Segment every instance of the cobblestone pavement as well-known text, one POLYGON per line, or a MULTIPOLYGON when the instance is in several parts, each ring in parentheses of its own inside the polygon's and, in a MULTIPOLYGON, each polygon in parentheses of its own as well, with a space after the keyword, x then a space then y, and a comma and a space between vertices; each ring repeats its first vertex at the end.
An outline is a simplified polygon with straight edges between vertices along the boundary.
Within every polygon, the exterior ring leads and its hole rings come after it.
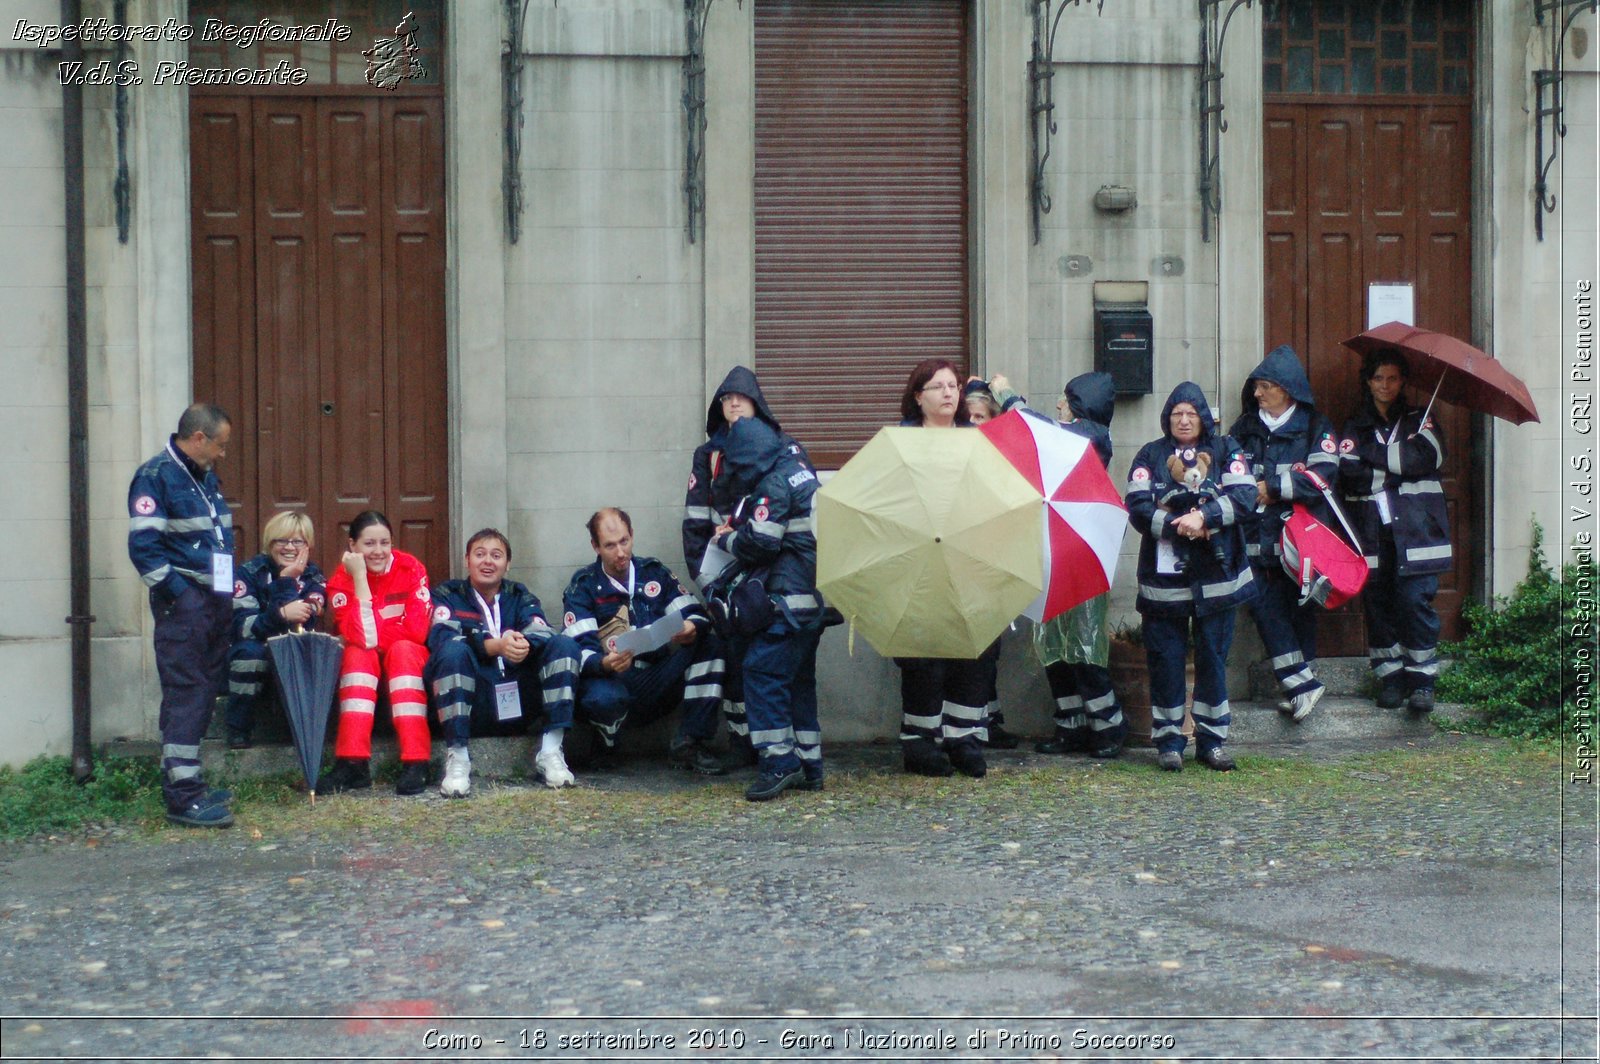
POLYGON ((890 745, 831 749, 827 790, 754 806, 739 797, 749 773, 708 781, 636 761, 566 792, 479 782, 471 800, 398 799, 381 784, 367 795, 244 805, 227 833, 135 828, 0 848, 0 1057, 313 1059, 1112 1059, 1593 1059, 1595 1052, 1595 790, 1563 784, 1556 757, 1443 734, 1432 741, 1256 750, 1235 773, 1156 773, 1149 750, 1110 765, 997 752, 985 781, 904 777, 890 745))

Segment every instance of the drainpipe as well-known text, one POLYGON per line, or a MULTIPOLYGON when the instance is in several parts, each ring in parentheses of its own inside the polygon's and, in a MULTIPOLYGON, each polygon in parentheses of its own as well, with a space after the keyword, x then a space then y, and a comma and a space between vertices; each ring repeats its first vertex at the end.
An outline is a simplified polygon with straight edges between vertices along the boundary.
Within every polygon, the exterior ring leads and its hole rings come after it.
MULTIPOLYGON (((90 626, 96 619, 90 614, 88 488, 88 445, 83 93, 82 85, 63 84, 63 159, 65 206, 66 318, 67 326, 70 515, 69 522, 71 615, 65 619, 71 630, 72 716, 72 766, 74 778, 81 783, 91 778, 93 767, 90 737, 91 694, 90 681, 90 626)), ((61 24, 75 26, 81 21, 80 0, 61 0, 61 24)), ((82 40, 72 36, 63 42, 63 62, 83 62, 82 40)))

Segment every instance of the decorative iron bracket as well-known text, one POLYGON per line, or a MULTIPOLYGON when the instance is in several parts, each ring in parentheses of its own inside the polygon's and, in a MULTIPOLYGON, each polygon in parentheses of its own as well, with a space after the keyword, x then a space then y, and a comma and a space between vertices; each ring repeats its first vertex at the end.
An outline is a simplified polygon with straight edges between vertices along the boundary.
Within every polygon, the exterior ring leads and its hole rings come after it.
POLYGON ((685 114, 686 147, 684 189, 687 210, 686 230, 689 243, 694 244, 703 225, 705 206, 704 156, 706 127, 706 103, 704 37, 709 10, 714 0, 684 0, 686 21, 686 51, 683 61, 683 87, 682 102, 685 114))
MULTIPOLYGON (((1032 55, 1029 62, 1031 159, 1030 190, 1032 217, 1033 244, 1040 244, 1042 234, 1042 215, 1051 211, 1052 202, 1045 186, 1045 168, 1051 149, 1051 139, 1057 129, 1053 113, 1053 45, 1060 20, 1068 3, 1076 7, 1082 0, 1027 0, 1031 9, 1033 24, 1032 55)), ((1104 0, 1097 0, 1096 15, 1103 13, 1104 0)))
POLYGON ((1200 174, 1199 187, 1203 241, 1210 242, 1212 219, 1220 217, 1222 202, 1220 171, 1220 136, 1228 130, 1228 124, 1223 116, 1222 81, 1224 74, 1222 67, 1223 46, 1232 18, 1240 7, 1249 8, 1254 0, 1231 0, 1225 15, 1220 10, 1225 0, 1199 0, 1201 24, 1200 101, 1200 174))
POLYGON ((1551 69, 1540 69, 1533 72, 1536 99, 1535 118, 1535 226, 1537 239, 1542 241, 1544 236, 1544 215, 1556 210, 1556 198, 1548 187, 1548 177, 1559 151, 1559 141, 1565 137, 1567 130, 1562 99, 1563 59, 1567 34, 1576 18, 1585 11, 1594 12, 1600 9, 1600 0, 1534 0, 1535 23, 1545 26, 1545 14, 1549 15, 1551 69), (1547 135, 1547 120, 1553 135, 1547 135))
POLYGON ((519 242, 522 210, 522 185, 520 171, 522 132, 524 121, 522 79, 524 68, 523 29, 528 4, 526 0, 505 0, 508 29, 505 52, 502 57, 504 150, 503 167, 503 194, 507 240, 513 245, 519 242))

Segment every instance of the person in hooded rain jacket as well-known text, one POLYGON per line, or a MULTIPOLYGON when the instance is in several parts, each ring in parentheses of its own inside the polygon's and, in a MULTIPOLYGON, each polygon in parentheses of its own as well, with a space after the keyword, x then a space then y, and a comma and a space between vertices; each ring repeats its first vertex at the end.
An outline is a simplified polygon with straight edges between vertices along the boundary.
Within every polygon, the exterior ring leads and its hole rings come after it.
POLYGON ((1198 762, 1223 772, 1236 767, 1225 745, 1231 720, 1225 663, 1232 643, 1235 607, 1248 602, 1256 593, 1239 520, 1256 505, 1255 481, 1241 447, 1230 437, 1217 432, 1210 408, 1199 385, 1186 380, 1174 389, 1161 411, 1162 436, 1142 446, 1131 465, 1126 500, 1131 526, 1143 536, 1139 557, 1136 607, 1142 618, 1152 698, 1153 740, 1162 770, 1181 771, 1186 740, 1183 732, 1185 659, 1192 638, 1196 673, 1193 707, 1198 762))
MULTIPOLYGON (((1035 646, 1045 664, 1046 676, 1055 706, 1053 736, 1034 745, 1036 752, 1055 755, 1083 752, 1102 760, 1120 756, 1127 729, 1113 688, 1108 669, 1108 643, 1105 634, 1110 595, 1106 592, 1035 628, 1035 646)), ((1113 453, 1109 426, 1115 411, 1115 385, 1110 373, 1088 372, 1070 379, 1056 405, 1057 421, 1066 430, 1089 440, 1104 467, 1108 467, 1113 453)), ((1004 378, 997 378, 992 384, 1007 411, 1016 405, 1004 378)))
MULTIPOLYGON (((683 552, 688 572, 700 583, 701 564, 709 543, 740 497, 725 474, 728 428, 737 420, 751 416, 769 425, 778 435, 784 451, 804 468, 815 471, 803 445, 783 431, 765 398, 755 372, 741 365, 730 370, 714 393, 707 411, 706 441, 696 448, 686 491, 682 527, 683 552)), ((728 657, 724 679, 724 713, 735 758, 752 765, 756 760, 750 741, 740 668, 736 655, 728 657)))
POLYGON ((1338 438, 1330 421, 1316 409, 1308 378, 1295 351, 1286 344, 1272 350, 1247 378, 1241 394, 1241 412, 1228 433, 1242 446, 1255 483, 1255 506, 1240 518, 1258 592, 1249 609, 1283 695, 1279 708, 1298 722, 1310 714, 1325 691, 1315 675, 1317 604, 1300 604, 1299 582, 1284 572, 1280 534, 1296 503, 1304 504, 1317 519, 1337 528, 1337 520, 1329 510, 1322 491, 1338 483, 1338 438))
POLYGON ((750 801, 767 801, 790 789, 820 791, 824 784, 814 665, 823 624, 823 603, 817 592, 813 499, 819 483, 814 471, 791 451, 778 432, 762 418, 743 417, 728 426, 725 476, 740 495, 714 533, 714 543, 735 558, 730 580, 760 579, 771 607, 770 621, 758 631, 733 633, 728 658, 741 661, 751 742, 759 758, 760 772, 744 795, 750 801))
POLYGON ((1393 709, 1405 702, 1417 713, 1433 710, 1440 622, 1433 605, 1440 573, 1451 569, 1452 557, 1446 502, 1438 475, 1445 456, 1433 423, 1421 410, 1410 406, 1401 392, 1410 371, 1403 351, 1391 347, 1368 353, 1361 371, 1367 392, 1357 413, 1344 425, 1340 443, 1340 478, 1370 570, 1363 597, 1371 669, 1381 686, 1376 702, 1380 708, 1393 709))

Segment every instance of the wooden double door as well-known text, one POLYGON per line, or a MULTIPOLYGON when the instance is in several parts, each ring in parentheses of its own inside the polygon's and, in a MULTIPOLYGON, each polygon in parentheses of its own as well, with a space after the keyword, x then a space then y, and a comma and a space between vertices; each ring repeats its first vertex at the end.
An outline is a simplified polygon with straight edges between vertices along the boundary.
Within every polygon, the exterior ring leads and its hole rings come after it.
POLYGON ((396 545, 419 556, 438 579, 448 574, 447 394, 444 315, 444 142, 441 96, 194 96, 191 103, 191 143, 195 396, 221 403, 235 418, 230 453, 221 471, 235 511, 239 555, 246 558, 258 551, 260 525, 277 509, 305 510, 318 530, 317 560, 325 569, 337 563, 351 517, 368 508, 383 510, 395 525, 396 545))
MULTIPOLYGON (((1368 286, 1374 283, 1409 283, 1415 292, 1415 325, 1471 340, 1472 279, 1470 238, 1471 104, 1460 99, 1415 97, 1322 98, 1286 95, 1266 97, 1264 139, 1266 347, 1290 343, 1304 360, 1318 405, 1338 429, 1357 408, 1363 393, 1358 360, 1339 342, 1365 329, 1368 286)), ((1473 474, 1472 414, 1442 403, 1434 416, 1448 457, 1442 475, 1455 554, 1454 570, 1442 575, 1436 603, 1447 639, 1456 638, 1462 599, 1472 588, 1478 486, 1473 474)), ((1318 653, 1353 655, 1365 653, 1364 625, 1359 603, 1324 618, 1318 653)), ((1411 393, 1409 401, 1426 405, 1429 395, 1411 393)))

